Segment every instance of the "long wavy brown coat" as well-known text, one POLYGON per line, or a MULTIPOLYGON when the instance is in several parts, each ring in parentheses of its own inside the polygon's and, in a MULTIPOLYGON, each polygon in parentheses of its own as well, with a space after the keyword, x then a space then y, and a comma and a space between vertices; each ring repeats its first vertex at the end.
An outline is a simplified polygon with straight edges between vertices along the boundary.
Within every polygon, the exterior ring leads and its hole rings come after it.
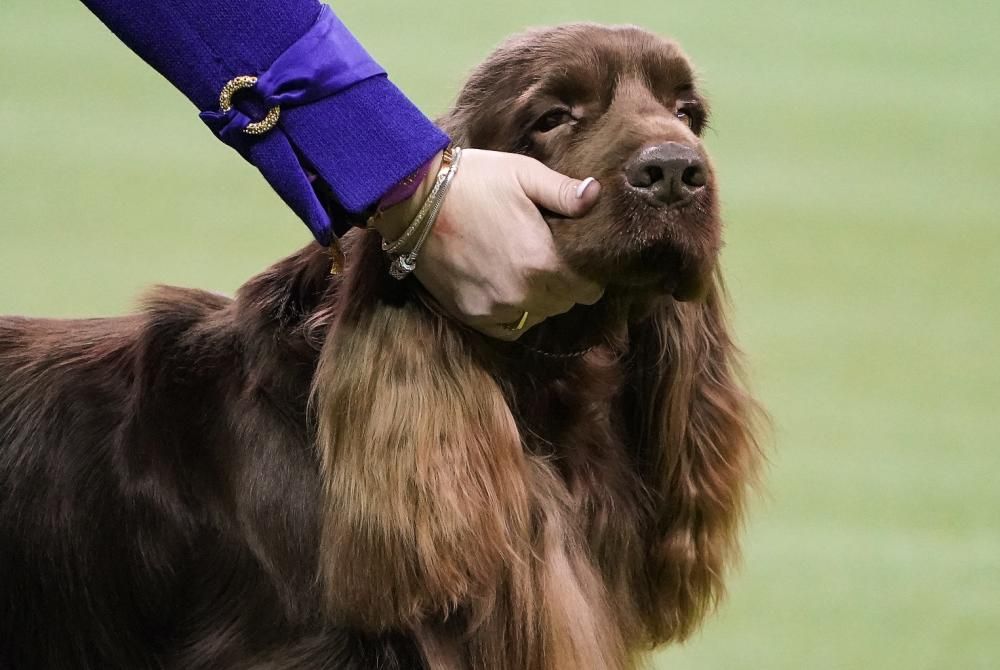
POLYGON ((580 221, 549 220, 561 252, 574 268, 609 287, 602 301, 549 320, 513 344, 493 341, 454 325, 412 279, 392 281, 374 235, 360 232, 347 239, 347 275, 331 279, 325 250, 310 245, 242 286, 234 300, 194 290, 157 288, 136 316, 78 321, 0 319, 0 668, 342 669, 389 668, 560 670, 631 668, 653 646, 688 636, 723 592, 723 578, 737 556, 737 533, 757 455, 752 432, 753 404, 740 384, 716 260, 722 238, 714 176, 696 199, 678 208, 652 208, 628 192, 621 167, 643 147, 670 141, 692 147, 707 161, 699 136, 707 113, 687 61, 675 45, 637 29, 575 25, 527 33, 508 42, 475 71, 443 125, 460 145, 525 152, 575 177, 596 176, 605 188, 596 209, 580 221))

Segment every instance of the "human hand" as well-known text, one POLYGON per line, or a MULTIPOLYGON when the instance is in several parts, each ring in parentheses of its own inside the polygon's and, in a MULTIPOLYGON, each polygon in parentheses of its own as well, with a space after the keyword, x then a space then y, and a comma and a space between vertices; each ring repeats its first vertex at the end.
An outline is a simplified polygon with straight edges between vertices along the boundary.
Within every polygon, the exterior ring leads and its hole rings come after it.
MULTIPOLYGON (((467 149, 435 224, 421 252, 415 274, 426 289, 453 317, 494 338, 513 340, 548 317, 568 311, 575 304, 594 304, 603 294, 603 288, 573 271, 559 258, 550 229, 537 208, 541 207, 568 217, 579 217, 589 211, 599 197, 600 185, 594 180, 577 181, 553 171, 531 157, 501 152, 467 149), (511 330, 526 310, 528 317, 522 330, 511 330)), ((408 203, 389 210, 376 225, 386 239, 395 239, 419 207, 437 173, 438 157, 424 185, 408 203)))

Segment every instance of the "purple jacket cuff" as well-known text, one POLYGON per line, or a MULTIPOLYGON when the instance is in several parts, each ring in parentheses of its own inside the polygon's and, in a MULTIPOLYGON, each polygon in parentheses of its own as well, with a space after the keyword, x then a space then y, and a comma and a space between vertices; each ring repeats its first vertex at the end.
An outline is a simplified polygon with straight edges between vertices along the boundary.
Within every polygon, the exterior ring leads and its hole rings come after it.
POLYGON ((448 144, 449 138, 424 116, 383 74, 366 79, 335 94, 306 105, 283 110, 278 126, 267 133, 242 144, 239 149, 246 159, 257 167, 276 192, 305 223, 319 243, 327 245, 355 225, 362 224, 365 216, 387 192, 427 162, 448 144), (334 200, 321 201, 310 179, 310 173, 317 175, 329 188, 334 200))
MULTIPOLYGON (((344 46, 345 61, 373 65, 352 78, 359 81, 316 100, 304 92, 295 101, 283 100, 278 126, 264 134, 231 142, 238 151, 257 167, 282 199, 304 220, 318 241, 328 245, 333 235, 343 233, 395 185, 441 150, 449 141, 387 78, 367 55, 334 16, 329 34, 337 39, 332 52, 344 46), (333 201, 321 202, 305 170, 318 174, 333 196, 333 201)), ((199 108, 216 134, 226 122, 218 112, 218 95, 224 84, 235 76, 264 74, 279 56, 316 27, 318 17, 329 11, 314 0, 168 0, 136 3, 132 0, 83 0, 127 45, 183 91, 199 108)), ((336 81, 338 73, 327 69, 327 80, 336 81)), ((250 100, 246 113, 259 113, 250 100)), ((338 63, 336 56, 325 62, 338 63)))
MULTIPOLYGON (((384 75, 363 80, 339 93, 306 106, 288 109, 281 123, 283 130, 308 164, 330 187, 341 207, 350 215, 356 217, 370 209, 392 188, 426 163, 449 143, 448 137, 432 123, 384 75)), ((339 235, 351 226, 349 222, 334 220, 334 232, 339 235)))

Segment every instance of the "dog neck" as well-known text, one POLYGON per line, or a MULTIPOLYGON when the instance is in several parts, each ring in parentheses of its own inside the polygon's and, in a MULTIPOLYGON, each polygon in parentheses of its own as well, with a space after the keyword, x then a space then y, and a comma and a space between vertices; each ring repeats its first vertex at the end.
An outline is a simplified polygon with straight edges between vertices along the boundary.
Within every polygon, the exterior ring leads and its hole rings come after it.
MULTIPOLYGON (((629 323, 641 317, 654 299, 647 296, 638 296, 624 288, 610 286, 601 300, 593 305, 577 305, 565 314, 551 317, 526 333, 515 342, 506 342, 486 337, 455 322, 413 278, 398 283, 376 268, 360 266, 381 257, 380 253, 372 254, 363 235, 348 235, 343 245, 348 256, 348 272, 365 274, 358 282, 387 302, 418 301, 444 321, 449 321, 457 328, 465 330, 471 346, 486 358, 522 362, 536 372, 549 368, 558 369, 599 349, 616 357, 627 349, 629 323)), ((331 275, 331 261, 327 249, 311 243, 250 280, 239 290, 238 307, 244 318, 258 323, 261 328, 275 327, 292 340, 303 355, 315 357, 339 312, 340 295, 348 277, 331 275)))

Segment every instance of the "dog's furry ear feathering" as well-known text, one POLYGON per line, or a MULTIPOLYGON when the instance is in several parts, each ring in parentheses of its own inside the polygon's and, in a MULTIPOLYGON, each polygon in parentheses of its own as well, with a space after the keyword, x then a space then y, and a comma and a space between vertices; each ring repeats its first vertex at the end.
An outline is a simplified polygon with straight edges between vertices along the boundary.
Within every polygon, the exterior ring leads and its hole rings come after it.
POLYGON ((428 619, 445 619, 461 605, 487 612, 508 567, 524 559, 529 527, 526 466, 517 425, 496 381, 477 364, 459 334, 418 303, 410 301, 390 302, 376 291, 383 283, 383 263, 376 243, 357 258, 358 268, 346 290, 353 298, 333 324, 315 377, 313 403, 318 422, 318 444, 326 477, 321 542, 321 569, 331 610, 338 620, 376 631, 415 626, 428 619))
POLYGON ((551 461, 526 453, 511 399, 464 333, 414 301, 393 299, 398 287, 385 288, 377 241, 370 238, 345 289, 352 299, 333 325, 315 378, 313 399, 325 485, 320 564, 327 603, 334 620, 367 630, 414 629, 425 655, 440 658, 438 668, 493 667, 502 658, 505 667, 569 670, 582 667, 627 668, 631 650, 612 619, 612 604, 576 526, 574 504, 551 461))
POLYGON ((684 303, 665 298, 649 315, 630 326, 629 402, 630 432, 639 451, 640 467, 657 511, 647 537, 649 569, 644 614, 654 638, 660 641, 685 640, 723 594, 726 574, 738 557, 738 537, 749 487, 755 482, 760 454, 755 435, 763 413, 742 384, 740 355, 731 338, 725 311, 726 293, 718 271, 703 303, 684 303))

